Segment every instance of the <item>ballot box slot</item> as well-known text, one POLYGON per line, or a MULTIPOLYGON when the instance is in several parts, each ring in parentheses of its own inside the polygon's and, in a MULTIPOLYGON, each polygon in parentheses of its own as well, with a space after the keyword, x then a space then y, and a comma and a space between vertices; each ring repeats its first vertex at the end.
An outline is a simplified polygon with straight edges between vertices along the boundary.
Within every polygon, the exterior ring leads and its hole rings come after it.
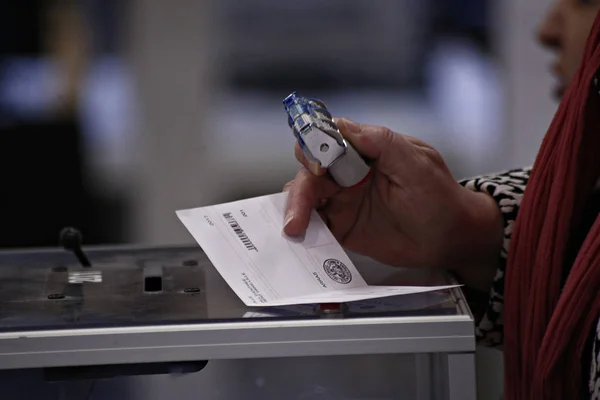
POLYGON ((162 290, 162 277, 158 276, 149 276, 144 278, 144 291, 147 292, 161 292, 162 290))
POLYGON ((154 263, 150 263, 143 267, 144 281, 144 293, 157 293, 163 291, 163 269, 162 265, 154 263))

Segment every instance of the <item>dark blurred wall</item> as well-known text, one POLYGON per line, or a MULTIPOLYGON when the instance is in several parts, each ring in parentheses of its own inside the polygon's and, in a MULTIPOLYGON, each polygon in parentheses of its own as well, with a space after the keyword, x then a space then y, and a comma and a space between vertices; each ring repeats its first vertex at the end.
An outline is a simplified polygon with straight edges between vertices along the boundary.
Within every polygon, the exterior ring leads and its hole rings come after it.
POLYGON ((41 5, 45 2, 41 0, 0 0, 0 56, 13 55, 32 55, 39 54, 41 50, 40 42, 41 30, 41 5))
POLYGON ((491 51, 491 46, 490 39, 491 31, 490 27, 491 19, 490 12, 492 8, 490 0, 437 0, 435 10, 435 29, 439 35, 448 36, 446 35, 459 36, 468 39, 479 45, 480 49, 484 51, 491 51))
MULTIPOLYGON (((65 101, 66 106, 59 103, 65 99, 58 99, 49 112, 27 114, 8 102, 0 102, 0 248, 32 246, 57 246, 60 228, 70 225, 78 228, 83 232, 85 244, 117 242, 122 240, 117 208, 93 192, 93 182, 86 181, 86 162, 82 148, 83 135, 75 110, 77 98, 74 94, 74 99, 65 101)), ((0 0, 0 85, 7 84, 9 65, 14 74, 14 60, 22 59, 35 60, 47 56, 49 49, 63 49, 70 44, 48 42, 69 37, 68 26, 58 35, 53 31, 47 14, 51 6, 58 4, 69 6, 78 2, 58 2, 35 0, 0 0)), ((60 59, 60 55, 52 54, 53 59, 60 59)))

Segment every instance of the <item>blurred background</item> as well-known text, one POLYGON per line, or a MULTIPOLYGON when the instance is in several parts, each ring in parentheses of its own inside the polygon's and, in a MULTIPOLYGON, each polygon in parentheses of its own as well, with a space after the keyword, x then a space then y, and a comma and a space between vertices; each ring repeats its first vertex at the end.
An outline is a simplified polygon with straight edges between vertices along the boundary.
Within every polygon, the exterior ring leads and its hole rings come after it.
MULTIPOLYGON (((265 0, 239 1, 225 0, 0 0, 0 247, 57 246, 59 229, 70 224, 82 230, 86 244, 127 243, 167 244, 192 242, 174 214, 176 209, 206 205, 279 191, 298 169, 293 153, 293 139, 280 101, 293 90, 324 101, 334 115, 381 125, 428 141, 442 152, 457 179, 531 163, 557 105, 550 99, 549 55, 536 46, 533 32, 550 1, 546 0, 307 0, 300 2, 265 0)), ((497 355, 487 354, 479 361, 489 373, 480 375, 482 387, 498 389, 501 381, 497 355)))

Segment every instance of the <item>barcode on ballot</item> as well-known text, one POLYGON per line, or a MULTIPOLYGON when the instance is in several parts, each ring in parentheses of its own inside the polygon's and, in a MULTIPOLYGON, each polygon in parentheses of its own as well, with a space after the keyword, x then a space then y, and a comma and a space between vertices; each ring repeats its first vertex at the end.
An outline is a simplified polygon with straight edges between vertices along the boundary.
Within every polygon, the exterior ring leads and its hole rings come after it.
POLYGON ((229 213, 224 213, 223 215, 229 225, 233 230, 242 242, 248 251, 249 250, 258 251, 255 246, 240 226, 233 216, 229 213))

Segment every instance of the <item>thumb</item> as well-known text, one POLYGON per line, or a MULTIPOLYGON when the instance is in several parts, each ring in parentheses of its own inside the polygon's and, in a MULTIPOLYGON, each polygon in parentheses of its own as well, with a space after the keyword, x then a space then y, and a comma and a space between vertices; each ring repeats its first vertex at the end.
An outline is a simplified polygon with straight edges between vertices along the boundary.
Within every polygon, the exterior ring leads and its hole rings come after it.
POLYGON ((339 130, 342 135, 362 156, 372 160, 378 160, 390 145, 394 137, 394 133, 388 129, 383 127, 358 123, 346 118, 340 118, 335 120, 339 130))
POLYGON ((352 145, 360 155, 372 161, 373 166, 383 173, 389 176, 394 176, 411 169, 411 161, 415 161, 415 149, 418 147, 401 134, 396 133, 385 127, 358 123, 345 118, 340 118, 336 122, 341 133, 352 145))

